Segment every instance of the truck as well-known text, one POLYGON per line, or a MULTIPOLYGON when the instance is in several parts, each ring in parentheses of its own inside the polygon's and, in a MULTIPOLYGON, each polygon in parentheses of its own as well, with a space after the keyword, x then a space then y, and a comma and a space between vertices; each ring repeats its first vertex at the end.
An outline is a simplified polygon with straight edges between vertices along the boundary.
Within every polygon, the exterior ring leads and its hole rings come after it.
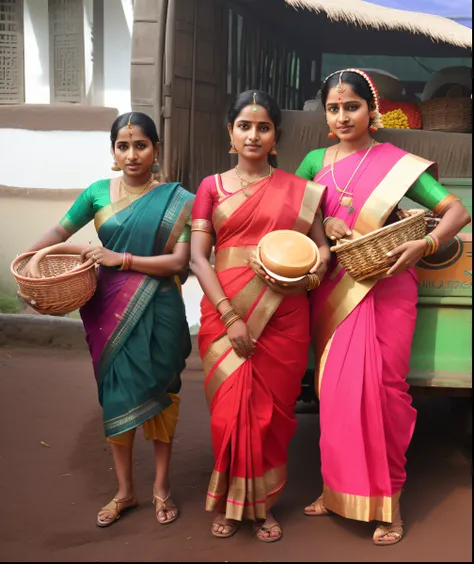
MULTIPOLYGON (((322 79, 333 70, 352 66, 378 68, 381 72, 406 74, 402 82, 406 98, 419 98, 431 75, 437 70, 458 65, 472 67, 470 29, 430 16, 421 18, 409 17, 410 24, 393 24, 389 10, 377 8, 378 20, 362 18, 357 10, 336 14, 324 9, 322 2, 279 0, 135 0, 132 42, 131 80, 132 109, 150 114, 157 124, 162 144, 162 163, 164 176, 180 181, 194 193, 203 177, 230 168, 235 163, 230 155, 224 117, 231 100, 239 92, 252 88, 265 90, 275 97, 283 110, 282 136, 279 145, 279 167, 292 173, 309 150, 330 145, 324 113, 303 111, 306 101, 314 99, 322 79)), ((472 297, 472 228, 470 224, 454 239, 418 264, 419 292, 419 312, 408 379, 413 389, 438 390, 451 395, 472 393, 471 315, 472 297)), ((377 140, 387 141, 429 160, 437 161, 442 184, 459 197, 472 215, 472 135, 469 123, 464 131, 382 130, 377 133, 377 140)), ((315 401, 313 368, 314 360, 310 357, 300 399, 304 401, 315 401)), ((403 208, 420 207, 405 198, 399 205, 403 208)))

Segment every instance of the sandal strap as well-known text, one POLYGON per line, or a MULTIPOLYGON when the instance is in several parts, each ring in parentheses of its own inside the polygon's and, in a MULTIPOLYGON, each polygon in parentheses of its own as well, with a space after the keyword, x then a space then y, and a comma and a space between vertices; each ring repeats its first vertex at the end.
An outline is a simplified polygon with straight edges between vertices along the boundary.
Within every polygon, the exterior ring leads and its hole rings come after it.
POLYGON ((376 529, 374 533, 374 537, 379 540, 386 536, 392 535, 401 539, 403 536, 403 520, 398 520, 390 524, 384 524, 380 523, 376 529))
POLYGON ((165 504, 167 500, 171 497, 171 490, 166 497, 164 499, 160 497, 153 492, 154 502, 154 504, 156 499, 163 503, 164 504, 165 504))
POLYGON ((329 513, 329 510, 326 509, 323 504, 323 495, 321 495, 318 499, 311 503, 310 507, 314 508, 314 513, 317 513, 319 510, 323 513, 329 513))
POLYGON ((275 530, 278 530, 278 532, 282 533, 282 529, 280 525, 278 523, 274 523, 271 525, 263 525, 258 529, 257 533, 262 533, 271 532, 275 530))
POLYGON ((110 512, 117 520, 119 517, 121 512, 120 509, 120 504, 124 504, 128 502, 133 501, 133 496, 121 499, 113 498, 107 505, 103 507, 99 510, 99 514, 105 512, 110 512), (115 508, 109 506, 113 503, 115 503, 115 508))

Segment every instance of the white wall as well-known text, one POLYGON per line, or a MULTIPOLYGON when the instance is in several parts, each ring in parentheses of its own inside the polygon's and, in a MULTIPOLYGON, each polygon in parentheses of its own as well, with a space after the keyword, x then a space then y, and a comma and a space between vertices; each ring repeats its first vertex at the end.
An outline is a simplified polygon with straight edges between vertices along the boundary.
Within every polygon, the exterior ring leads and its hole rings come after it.
POLYGON ((105 29, 104 42, 104 106, 118 108, 120 114, 131 110, 130 82, 131 64, 131 40, 133 16, 132 0, 104 0, 104 25, 105 29))
POLYGON ((108 132, 98 131, 31 131, 19 129, 0 129, 0 152, 2 165, 0 169, 0 185, 30 188, 84 188, 98 179, 114 177, 118 174, 110 171, 113 161, 110 151, 110 140, 108 132))
POLYGON ((50 103, 49 51, 48 8, 48 0, 24 0, 24 32, 25 66, 25 102, 32 104, 50 103))

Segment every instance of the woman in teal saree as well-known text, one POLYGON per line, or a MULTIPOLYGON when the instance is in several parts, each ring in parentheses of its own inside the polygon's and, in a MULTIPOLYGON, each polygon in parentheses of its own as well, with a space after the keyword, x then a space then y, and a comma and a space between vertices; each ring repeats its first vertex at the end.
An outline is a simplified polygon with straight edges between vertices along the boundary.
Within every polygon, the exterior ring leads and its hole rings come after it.
POLYGON ((43 236, 30 250, 37 250, 60 243, 55 252, 80 252, 85 260, 92 258, 99 266, 97 292, 81 311, 98 387, 99 401, 103 409, 103 421, 106 438, 111 445, 118 481, 118 491, 113 500, 99 511, 97 526, 108 527, 119 519, 121 512, 137 505, 132 478, 132 447, 136 428, 142 426, 146 438, 154 441, 156 469, 153 498, 159 523, 169 524, 178 518, 178 511, 171 498, 168 474, 172 440, 178 417, 180 376, 191 349, 191 344, 184 306, 176 276, 185 270, 189 262, 190 216, 194 197, 178 183, 157 184, 152 174, 157 168, 158 137, 155 125, 149 117, 140 113, 129 113, 118 117, 111 129, 112 152, 115 159, 113 170, 123 170, 123 177, 95 182, 82 193, 57 226, 43 236), (95 224, 102 246, 84 248, 64 242, 92 219, 95 224))

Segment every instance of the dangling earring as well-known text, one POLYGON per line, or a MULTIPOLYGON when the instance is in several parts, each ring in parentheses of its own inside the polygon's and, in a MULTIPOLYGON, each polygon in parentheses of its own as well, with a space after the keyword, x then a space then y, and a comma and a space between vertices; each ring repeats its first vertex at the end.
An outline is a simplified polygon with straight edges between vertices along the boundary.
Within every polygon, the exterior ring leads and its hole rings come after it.
POLYGON ((333 139, 337 137, 335 133, 330 130, 328 134, 328 138, 331 139, 333 139))
POLYGON ((229 154, 238 154, 238 152, 235 147, 232 141, 231 140, 229 154))
POLYGON ((114 161, 113 166, 111 168, 112 171, 119 171, 121 170, 119 166, 117 165, 116 161, 114 161))
POLYGON ((277 156, 278 154, 276 147, 276 142, 273 146, 273 147, 269 154, 273 156, 277 156))
POLYGON ((372 124, 370 124, 369 128, 370 132, 374 133, 378 131, 378 127, 372 124))
POLYGON ((156 174, 159 172, 160 168, 160 166, 156 157, 151 168, 151 172, 154 174, 156 174))

